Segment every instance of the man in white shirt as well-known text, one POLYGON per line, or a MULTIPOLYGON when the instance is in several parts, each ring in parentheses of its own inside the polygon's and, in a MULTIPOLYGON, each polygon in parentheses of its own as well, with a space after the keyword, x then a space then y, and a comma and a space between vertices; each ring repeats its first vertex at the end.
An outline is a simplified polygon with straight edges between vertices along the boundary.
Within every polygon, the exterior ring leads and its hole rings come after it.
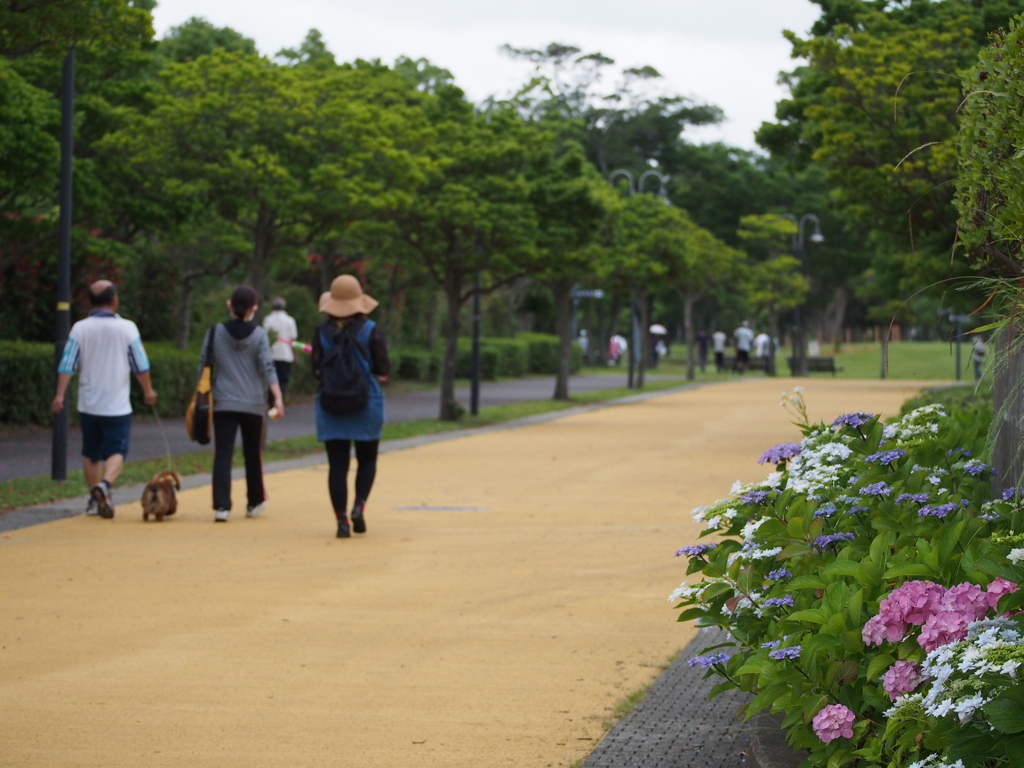
POLYGON ((83 470, 91 492, 86 514, 113 518, 112 487, 122 469, 128 452, 131 422, 130 379, 133 372, 143 388, 146 404, 154 405, 158 397, 151 384, 150 367, 136 324, 115 314, 119 303, 116 287, 110 281, 100 280, 89 286, 89 298, 93 308, 88 317, 75 323, 70 332, 58 370, 57 389, 51 409, 56 415, 64 409, 66 391, 75 372, 80 371, 78 406, 82 436, 83 470))
POLYGON ((751 329, 748 321, 744 321, 741 326, 734 331, 734 337, 736 348, 736 365, 737 369, 741 374, 746 371, 749 363, 749 356, 755 335, 751 329))
POLYGON ((724 355, 726 348, 728 338, 725 332, 718 328, 712 335, 713 350, 715 359, 716 368, 718 373, 722 373, 725 368, 724 355))
MULTIPOLYGON (((287 391, 290 380, 291 369, 295 358, 291 343, 297 340, 298 334, 296 322, 286 311, 286 300, 279 297, 272 301, 272 312, 263 320, 263 327, 269 334, 273 333, 274 342, 271 347, 271 354, 277 374, 283 398, 287 391)), ((268 404, 272 406, 274 402, 273 393, 269 393, 268 404)))

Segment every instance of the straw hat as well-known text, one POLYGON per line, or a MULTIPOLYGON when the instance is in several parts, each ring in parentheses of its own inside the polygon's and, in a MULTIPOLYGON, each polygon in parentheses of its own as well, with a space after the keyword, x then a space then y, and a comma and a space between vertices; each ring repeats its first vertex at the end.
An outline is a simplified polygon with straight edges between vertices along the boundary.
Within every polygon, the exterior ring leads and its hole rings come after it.
POLYGON ((335 317, 348 317, 359 313, 367 314, 377 307, 379 302, 364 292, 358 280, 350 275, 342 275, 335 278, 332 282, 330 291, 323 293, 319 301, 319 311, 335 317))

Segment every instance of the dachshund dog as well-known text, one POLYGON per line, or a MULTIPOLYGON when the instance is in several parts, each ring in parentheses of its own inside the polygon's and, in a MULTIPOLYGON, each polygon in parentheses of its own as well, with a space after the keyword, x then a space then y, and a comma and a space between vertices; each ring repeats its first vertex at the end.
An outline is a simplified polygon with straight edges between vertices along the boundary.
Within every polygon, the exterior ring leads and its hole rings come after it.
POLYGON ((170 470, 163 470, 154 475, 145 488, 141 500, 144 521, 148 521, 151 514, 157 521, 162 521, 167 516, 173 515, 177 508, 177 493, 181 487, 182 479, 178 473, 170 470))

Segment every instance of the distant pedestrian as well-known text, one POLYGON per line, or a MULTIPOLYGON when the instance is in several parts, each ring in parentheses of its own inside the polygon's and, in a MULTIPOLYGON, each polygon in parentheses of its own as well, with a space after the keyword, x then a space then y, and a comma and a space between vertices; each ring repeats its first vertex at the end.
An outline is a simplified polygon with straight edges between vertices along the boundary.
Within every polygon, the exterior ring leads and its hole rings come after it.
POLYGON ((79 370, 78 407, 82 440, 83 470, 90 493, 86 514, 110 519, 114 517, 113 486, 121 472, 128 454, 132 412, 130 400, 130 380, 133 373, 142 387, 146 404, 155 405, 158 395, 151 386, 150 367, 136 323, 118 316, 119 297, 114 283, 100 279, 89 286, 88 293, 92 309, 88 317, 75 323, 71 330, 58 369, 57 390, 51 406, 54 415, 63 411, 66 392, 73 375, 79 370))
POLYGON ((589 348, 589 339, 587 329, 581 329, 577 341, 580 347, 582 355, 586 358, 589 348))
MULTIPOLYGON (((271 346, 271 353, 283 399, 287 395, 291 374, 292 367, 295 359, 292 343, 298 340, 298 334, 297 325, 293 317, 288 314, 286 310, 287 304, 285 299, 279 297, 272 300, 272 312, 263 320, 263 327, 268 333, 272 332, 277 335, 271 346)), ((273 393, 268 390, 268 406, 273 406, 273 393)))
POLYGON ((728 338, 725 332, 720 329, 712 333, 712 339, 716 368, 719 374, 723 373, 725 366, 724 356, 728 338))
POLYGON ((213 503, 216 522, 228 522, 232 506, 231 492, 233 456, 237 433, 241 432, 247 487, 247 517, 255 518, 264 512, 266 504, 261 452, 265 407, 264 384, 271 390, 273 405, 279 418, 284 415, 284 404, 266 330, 251 322, 258 309, 258 297, 255 290, 248 286, 241 286, 235 289, 227 304, 232 319, 212 327, 205 337, 200 357, 199 374, 207 360, 211 363, 213 372, 212 388, 215 454, 212 481, 213 503))
POLYGON ((754 334, 748 321, 744 321, 741 326, 734 331, 734 337, 736 349, 736 366, 738 371, 742 374, 746 371, 749 365, 749 357, 754 338, 754 334))
POLYGON ((621 335, 616 333, 611 338, 609 342, 609 351, 608 366, 618 366, 622 357, 628 350, 628 344, 625 338, 621 335))
POLYGON ((705 372, 711 339, 706 330, 701 329, 697 335, 696 340, 698 355, 698 363, 702 374, 705 372))
POLYGON ((984 364, 987 352, 983 336, 977 335, 974 339, 974 343, 972 347, 972 357, 976 381, 982 378, 984 364))
POLYGON ((772 343, 771 338, 766 332, 761 332, 754 338, 754 349, 759 360, 761 369, 767 372, 771 372, 771 363, 770 358, 772 354, 772 343))
POLYGON ((341 275, 333 280, 330 291, 321 295, 319 309, 329 317, 314 333, 312 357, 313 374, 321 384, 315 403, 317 439, 324 442, 329 461, 328 488, 337 523, 337 538, 349 538, 352 533, 366 533, 365 508, 375 479, 377 457, 385 416, 385 399, 380 384, 388 380, 389 362, 385 340, 379 328, 367 315, 378 306, 378 302, 363 291, 359 281, 351 275, 341 275), (347 513, 347 479, 353 442, 358 463, 355 481, 355 496, 351 514, 351 532, 347 513), (360 397, 366 401, 362 408, 354 407, 360 397))

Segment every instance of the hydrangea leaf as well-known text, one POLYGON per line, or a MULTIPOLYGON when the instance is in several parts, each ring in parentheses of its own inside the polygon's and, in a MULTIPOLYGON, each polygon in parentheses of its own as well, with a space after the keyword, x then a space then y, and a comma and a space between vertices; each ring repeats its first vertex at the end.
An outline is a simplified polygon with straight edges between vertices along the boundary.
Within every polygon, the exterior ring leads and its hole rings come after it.
POLYGON ((1014 701, 1004 696, 1002 696, 984 706, 984 710, 990 724, 1001 732, 1013 734, 1024 731, 1024 709, 1019 702, 1014 701))
POLYGON ((876 678, 897 661, 894 657, 888 654, 878 654, 869 663, 867 669, 866 676, 868 680, 872 680, 876 678))

